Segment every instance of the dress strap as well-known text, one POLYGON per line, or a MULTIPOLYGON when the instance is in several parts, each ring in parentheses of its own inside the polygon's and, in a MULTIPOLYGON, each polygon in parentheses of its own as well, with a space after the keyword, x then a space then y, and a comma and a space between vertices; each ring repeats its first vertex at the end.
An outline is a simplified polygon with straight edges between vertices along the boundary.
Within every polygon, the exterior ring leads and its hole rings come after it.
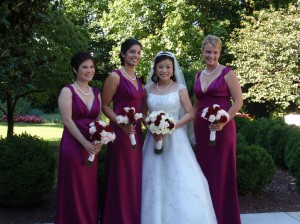
POLYGON ((117 69, 113 71, 116 73, 121 77, 123 77, 123 76, 120 70, 117 69))
POLYGON ((197 79, 199 79, 200 75, 202 71, 203 70, 199 70, 197 73, 197 77, 196 75, 197 79))
POLYGON ((75 95, 75 91, 72 85, 66 85, 65 87, 69 88, 73 95, 74 93, 75 95))

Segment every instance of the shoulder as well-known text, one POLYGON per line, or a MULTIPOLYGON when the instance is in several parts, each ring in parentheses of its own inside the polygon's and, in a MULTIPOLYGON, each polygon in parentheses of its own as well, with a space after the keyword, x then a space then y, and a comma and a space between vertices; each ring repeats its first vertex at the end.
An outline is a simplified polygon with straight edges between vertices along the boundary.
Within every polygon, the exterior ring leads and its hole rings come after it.
POLYGON ((154 83, 148 83, 150 84, 146 84, 144 88, 145 88, 146 92, 149 93, 151 88, 152 87, 153 89, 152 85, 153 87, 154 83))
POLYGON ((184 89, 187 89, 185 85, 181 84, 177 84, 178 86, 178 91, 180 91, 184 89))
POLYGON ((120 80, 120 76, 118 72, 120 71, 117 70, 112 71, 111 74, 110 72, 106 78, 105 82, 113 83, 117 83, 118 84, 120 80))
POLYGON ((74 88, 70 85, 68 85, 64 86, 61 90, 61 94, 72 94, 72 89, 74 88))

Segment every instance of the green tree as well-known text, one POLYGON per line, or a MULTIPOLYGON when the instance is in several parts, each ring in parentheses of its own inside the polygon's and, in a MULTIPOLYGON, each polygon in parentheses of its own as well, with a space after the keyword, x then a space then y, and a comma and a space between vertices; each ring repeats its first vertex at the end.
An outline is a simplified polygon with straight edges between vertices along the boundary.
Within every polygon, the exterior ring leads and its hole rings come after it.
POLYGON ((72 54, 79 50, 87 49, 88 35, 82 30, 75 26, 58 10, 58 2, 54 1, 46 0, 41 1, 33 0, 29 2, 25 0, 12 1, 4 0, 0 6, 1 13, 0 24, 0 92, 2 98, 6 103, 6 108, 0 108, 0 109, 8 118, 8 126, 7 137, 13 136, 13 128, 14 124, 13 115, 17 101, 23 97, 31 95, 37 95, 41 99, 46 99, 54 93, 62 85, 72 78, 72 74, 69 67, 69 61, 72 54))
POLYGON ((299 67, 300 63, 299 59, 300 51, 299 37, 300 33, 300 19, 299 6, 292 5, 287 9, 282 9, 277 11, 267 10, 255 11, 252 16, 245 16, 240 29, 236 29, 232 34, 232 38, 228 45, 230 52, 235 58, 231 65, 236 68, 241 84, 244 89, 244 98, 248 101, 260 103, 267 103, 276 105, 277 110, 287 108, 292 102, 300 106, 299 99, 299 86, 300 76, 299 67))

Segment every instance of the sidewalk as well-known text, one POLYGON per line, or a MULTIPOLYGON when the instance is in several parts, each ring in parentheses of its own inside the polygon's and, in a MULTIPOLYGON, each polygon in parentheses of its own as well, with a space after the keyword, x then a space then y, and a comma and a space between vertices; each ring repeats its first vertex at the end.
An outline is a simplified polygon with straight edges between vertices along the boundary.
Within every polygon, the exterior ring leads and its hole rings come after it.
MULTIPOLYGON (((245 214, 241 214, 242 224, 300 224, 300 212, 275 212, 273 213, 261 213, 245 214)), ((54 224, 52 223, 33 223, 36 224, 54 224)))
POLYGON ((274 213, 262 213, 246 214, 241 214, 242 224, 300 224, 300 212, 276 212, 274 213))

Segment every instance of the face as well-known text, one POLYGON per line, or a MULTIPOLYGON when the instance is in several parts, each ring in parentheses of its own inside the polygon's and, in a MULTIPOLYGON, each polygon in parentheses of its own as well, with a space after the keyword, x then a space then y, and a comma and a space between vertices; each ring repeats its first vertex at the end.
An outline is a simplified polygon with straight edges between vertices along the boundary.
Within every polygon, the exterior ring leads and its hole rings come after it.
POLYGON ((173 62, 169 59, 164 59, 156 64, 155 72, 157 76, 158 76, 160 81, 168 81, 170 80, 172 75, 173 75, 173 62))
POLYGON ((139 61, 141 57, 141 47, 138 45, 134 45, 130 48, 129 48, 124 56, 125 65, 126 64, 130 66, 137 66, 139 61))
POLYGON ((95 71, 95 69, 93 61, 91 59, 87 59, 89 60, 86 60, 81 64, 80 65, 77 72, 75 71, 77 74, 77 79, 83 81, 91 81, 93 78, 95 71))
POLYGON ((220 57, 220 49, 215 47, 215 46, 210 43, 206 43, 202 52, 204 61, 205 61, 206 65, 213 66, 217 65, 220 57))

